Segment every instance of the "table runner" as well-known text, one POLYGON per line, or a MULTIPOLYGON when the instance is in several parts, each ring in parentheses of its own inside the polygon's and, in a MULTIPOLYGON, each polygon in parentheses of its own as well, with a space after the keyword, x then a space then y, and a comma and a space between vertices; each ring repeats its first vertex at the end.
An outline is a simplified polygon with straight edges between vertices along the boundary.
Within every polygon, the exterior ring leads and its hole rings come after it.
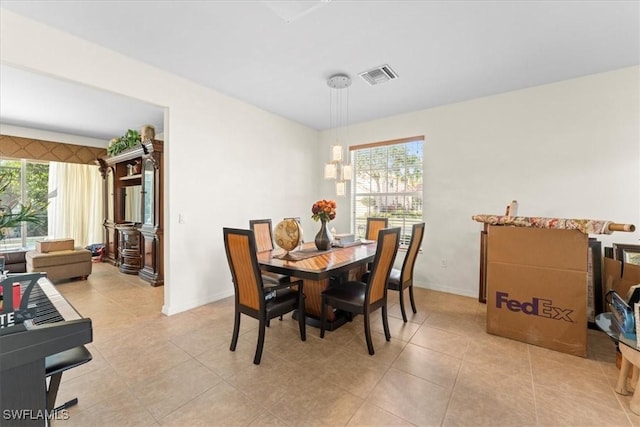
POLYGON ((297 261, 329 253, 341 248, 332 248, 328 250, 308 249, 304 249, 296 251, 286 253, 282 253, 274 254, 273 257, 274 258, 291 261, 297 261))

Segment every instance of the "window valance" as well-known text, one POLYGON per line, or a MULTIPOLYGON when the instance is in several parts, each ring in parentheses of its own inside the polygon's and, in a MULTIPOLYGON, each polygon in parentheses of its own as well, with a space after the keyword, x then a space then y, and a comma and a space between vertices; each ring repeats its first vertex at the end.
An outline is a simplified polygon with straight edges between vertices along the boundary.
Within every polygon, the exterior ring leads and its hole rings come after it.
POLYGON ((106 156, 106 148, 93 147, 27 138, 5 135, 0 135, 0 156, 5 157, 19 159, 42 160, 69 163, 94 164, 97 158, 106 156))

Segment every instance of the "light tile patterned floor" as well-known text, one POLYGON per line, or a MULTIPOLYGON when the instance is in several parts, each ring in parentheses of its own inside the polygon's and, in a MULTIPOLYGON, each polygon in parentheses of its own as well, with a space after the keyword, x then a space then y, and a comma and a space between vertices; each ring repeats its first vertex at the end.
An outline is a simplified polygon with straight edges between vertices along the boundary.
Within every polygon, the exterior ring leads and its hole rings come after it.
POLYGON ((471 298, 416 288, 417 312, 406 325, 402 322, 396 292, 390 292, 390 313, 391 343, 384 340, 379 314, 373 317, 375 356, 368 356, 363 334, 362 316, 320 339, 316 328, 307 327, 308 341, 300 342, 296 322, 287 316, 284 321, 273 320, 267 332, 262 364, 256 367, 252 362, 257 334, 257 321, 242 316, 242 331, 236 352, 228 351, 233 323, 233 299, 229 298, 169 317, 160 314, 164 288, 153 288, 135 276, 121 274, 112 266, 96 263, 89 280, 58 283, 57 287, 84 317, 93 319, 94 342, 88 346, 95 360, 64 374, 58 404, 77 395, 80 403, 69 411, 70 419, 52 423, 56 426, 204 426, 219 425, 248 426, 280 425, 301 426, 640 426, 640 418, 629 411, 630 397, 617 395, 613 390, 617 377, 614 345, 603 333, 589 330, 589 358, 575 357, 485 333, 486 306, 471 298))

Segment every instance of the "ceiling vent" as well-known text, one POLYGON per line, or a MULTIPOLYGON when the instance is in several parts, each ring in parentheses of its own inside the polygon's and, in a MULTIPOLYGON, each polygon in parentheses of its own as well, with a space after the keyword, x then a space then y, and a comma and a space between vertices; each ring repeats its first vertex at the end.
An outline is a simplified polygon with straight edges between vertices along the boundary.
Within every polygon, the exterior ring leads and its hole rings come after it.
POLYGON ((370 86, 374 86, 388 81, 393 80, 398 78, 398 75, 386 64, 359 74, 370 86))

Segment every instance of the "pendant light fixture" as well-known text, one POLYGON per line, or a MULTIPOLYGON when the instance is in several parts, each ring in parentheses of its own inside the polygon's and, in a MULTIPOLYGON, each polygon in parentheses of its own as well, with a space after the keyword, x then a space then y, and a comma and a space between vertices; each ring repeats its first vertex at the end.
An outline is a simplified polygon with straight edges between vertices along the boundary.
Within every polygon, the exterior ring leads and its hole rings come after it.
POLYGON ((345 158, 343 145, 346 144, 348 125, 348 89, 351 84, 351 80, 349 76, 342 74, 336 74, 328 79, 327 84, 329 88, 330 118, 330 126, 334 140, 330 150, 330 162, 325 164, 324 173, 325 179, 332 179, 336 180, 336 196, 346 196, 346 181, 351 180, 352 172, 352 168, 345 158))

